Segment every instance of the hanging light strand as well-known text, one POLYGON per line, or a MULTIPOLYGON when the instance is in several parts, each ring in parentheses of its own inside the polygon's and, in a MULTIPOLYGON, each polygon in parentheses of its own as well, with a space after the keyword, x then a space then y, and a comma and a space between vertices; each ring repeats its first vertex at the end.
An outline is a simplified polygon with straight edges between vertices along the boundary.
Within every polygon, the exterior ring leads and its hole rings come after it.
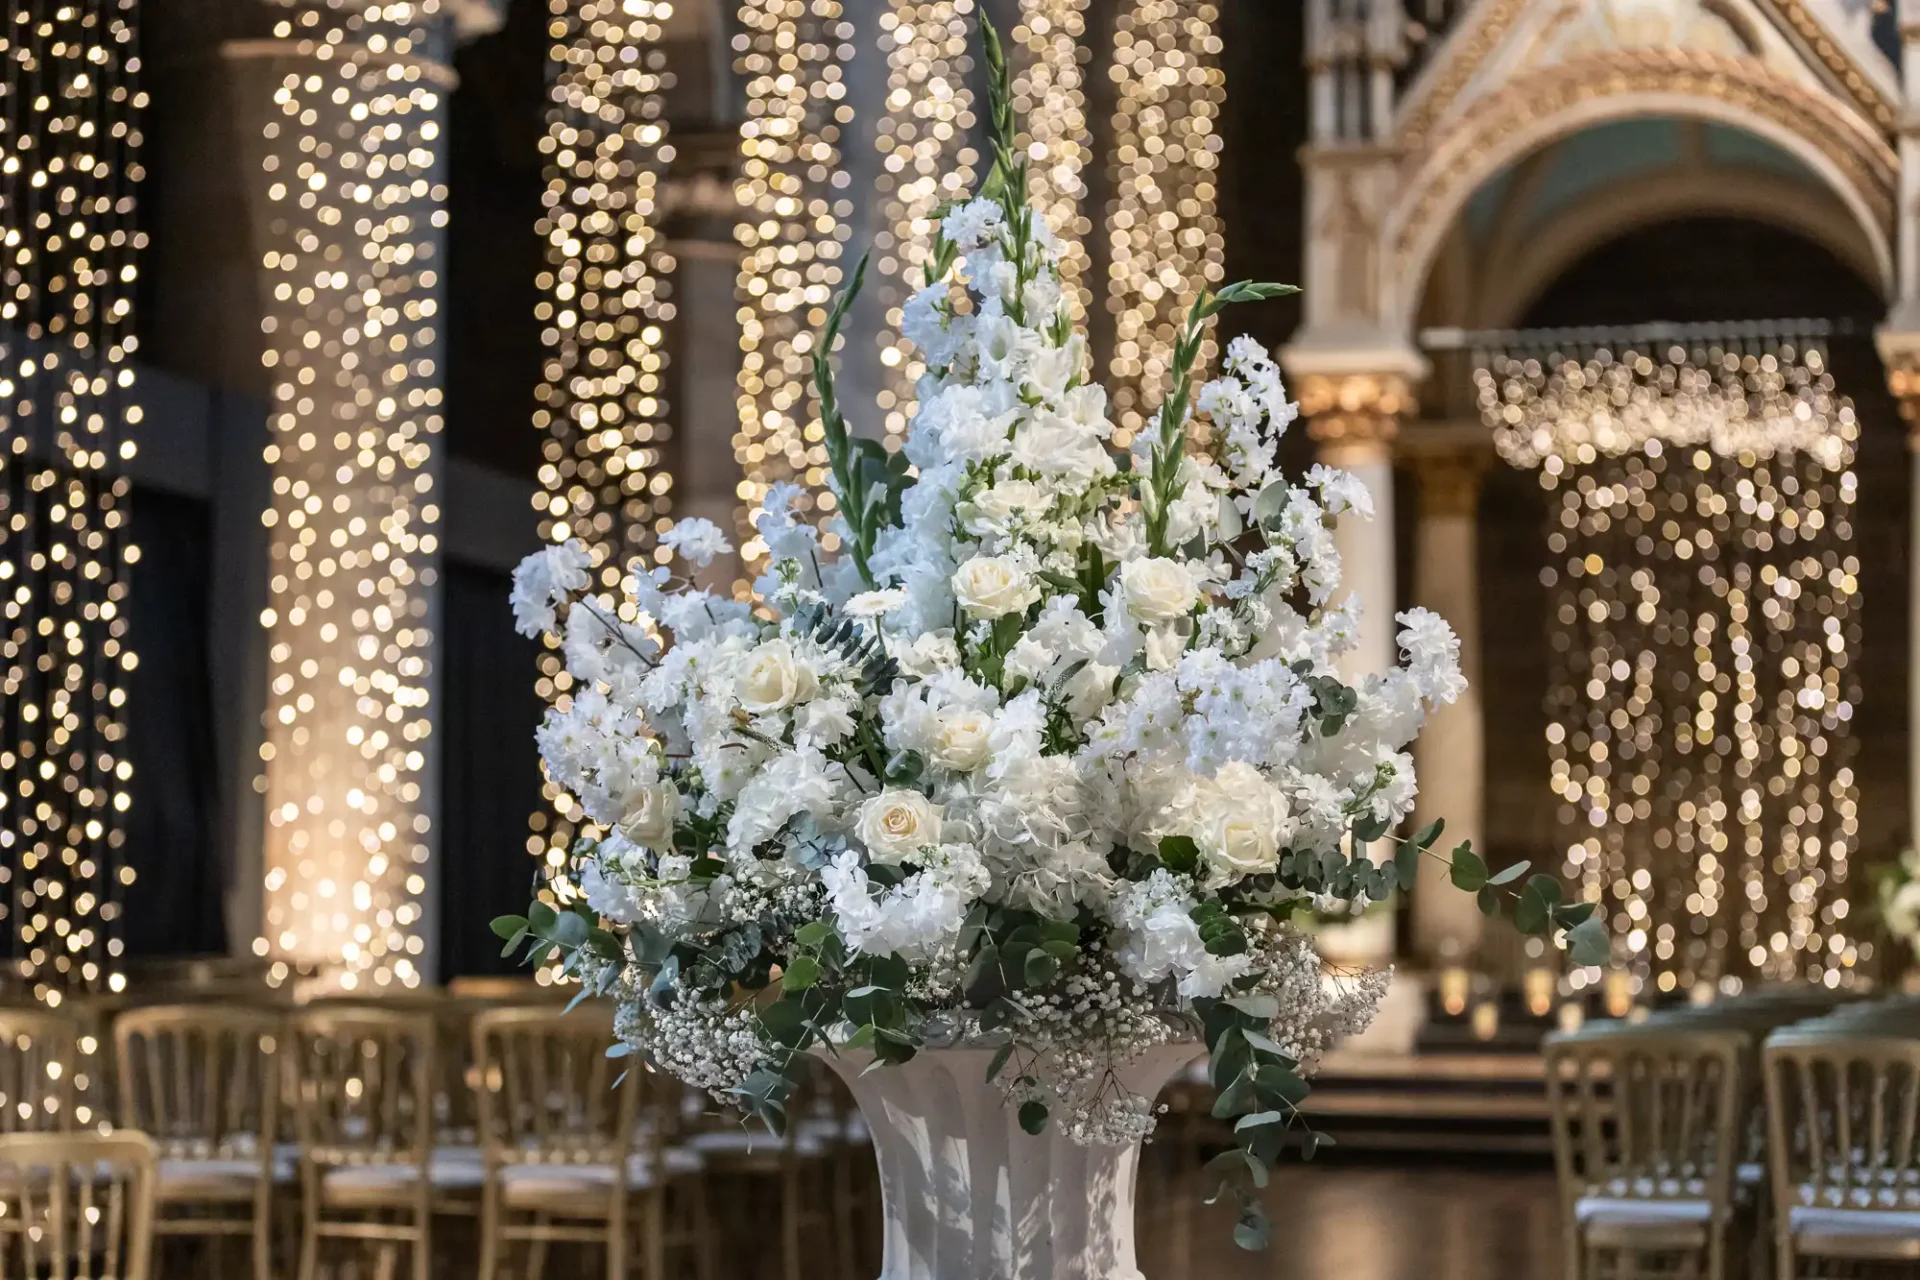
POLYGON ((1015 53, 1014 91, 1016 112, 1025 129, 1016 139, 1032 160, 1029 178, 1031 198, 1061 239, 1060 267, 1063 286, 1072 304, 1075 323, 1081 323, 1093 302, 1087 239, 1094 233, 1088 203, 1087 173, 1092 161, 1092 141, 1081 56, 1086 44, 1086 18, 1089 0, 1021 0, 1019 20, 1011 35, 1015 53))
MULTIPOLYGON (((1217 209, 1221 139, 1216 126, 1225 94, 1216 4, 1196 0, 1127 0, 1116 27, 1112 76, 1119 94, 1113 122, 1113 195, 1107 221, 1111 258, 1107 305, 1115 317, 1115 342, 1110 365, 1117 445, 1133 438, 1156 407, 1166 385, 1179 326, 1202 285, 1218 284, 1224 277, 1224 237, 1217 209)), ((1215 353, 1210 338, 1199 363, 1206 365, 1215 353)))
POLYGON ((365 10, 344 4, 289 6, 277 25, 275 115, 264 127, 265 270, 274 281, 262 326, 273 387, 265 458, 272 472, 273 501, 262 517, 270 542, 267 738, 261 749, 268 817, 264 935, 254 945, 278 982, 297 964, 348 990, 417 985, 426 938, 420 924, 433 821, 429 782, 432 604, 437 594, 439 436, 443 426, 438 344, 441 232, 445 222, 441 123, 452 73, 427 57, 437 18, 432 0, 365 10))
POLYGON ((7 884, 17 970, 40 1000, 57 1007, 68 994, 123 990, 121 920, 133 869, 123 861, 131 766, 125 755, 126 679, 138 660, 127 644, 127 572, 139 556, 128 535, 128 483, 120 469, 136 452, 128 431, 142 420, 132 396, 132 298, 143 235, 134 228, 134 186, 139 180, 140 63, 131 0, 81 0, 65 7, 16 7, 4 30, 5 90, 0 111, 0 464, 5 521, 0 524, 0 598, 5 600, 0 758, 0 878, 7 884))
MULTIPOLYGON (((663 170, 675 156, 667 135, 663 96, 673 83, 661 44, 661 25, 673 11, 665 0, 549 0, 547 129, 540 142, 547 183, 537 232, 547 247, 535 311, 546 350, 534 424, 545 435, 536 502, 544 536, 557 543, 577 538, 591 550, 604 607, 622 609, 619 579, 669 520, 672 476, 663 464, 671 433, 664 391, 664 328, 676 315, 668 282, 676 264, 658 237, 656 215, 663 170)), ((557 877, 585 820, 576 799, 549 783, 546 790, 553 809, 532 815, 528 848, 557 877)), ((538 692, 550 701, 566 698, 571 685, 555 638, 539 659, 538 692)))
POLYGON ((1857 702, 1858 571, 1852 522, 1856 420, 1815 350, 1704 345, 1643 352, 1498 357, 1477 373, 1481 410, 1508 461, 1535 467, 1549 498, 1545 581, 1551 597, 1548 751, 1568 873, 1605 912, 1629 978, 1664 993, 1797 977, 1842 986, 1872 952, 1848 925, 1849 862, 1859 836, 1851 722, 1857 702))
POLYGON ((875 238, 877 287, 887 324, 877 337, 887 381, 878 394, 886 436, 902 440, 917 409, 916 386, 925 369, 913 345, 901 337, 902 305, 924 282, 924 268, 936 228, 933 216, 941 206, 972 191, 978 156, 968 137, 975 124, 972 93, 966 82, 974 64, 968 52, 974 0, 894 0, 880 18, 879 48, 888 60, 886 116, 877 122, 876 144, 882 159, 877 182, 882 224, 875 238))
MULTIPOLYGON (((834 511, 833 495, 825 489, 827 455, 809 380, 812 341, 843 278, 843 259, 851 215, 850 176, 842 164, 844 135, 854 116, 846 99, 845 68, 854 55, 854 31, 838 0, 745 0, 738 12, 742 30, 734 37, 735 69, 745 88, 747 112, 740 128, 740 169, 735 188, 740 215, 736 230, 742 254, 738 287, 741 354, 735 451, 744 475, 738 492, 743 504, 741 554, 750 574, 767 552, 744 517, 778 481, 802 486, 794 508, 825 525, 834 511)), ((831 531, 822 538, 826 550, 838 547, 831 531)))

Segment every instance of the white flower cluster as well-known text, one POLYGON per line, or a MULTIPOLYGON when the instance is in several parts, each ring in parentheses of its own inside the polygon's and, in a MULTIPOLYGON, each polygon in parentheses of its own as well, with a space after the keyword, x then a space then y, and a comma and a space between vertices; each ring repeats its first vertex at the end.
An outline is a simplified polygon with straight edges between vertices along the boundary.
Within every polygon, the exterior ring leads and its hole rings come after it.
MULTIPOLYGON (((797 490, 776 485, 755 522, 770 554, 751 603, 720 597, 644 563, 634 567, 618 611, 593 601, 587 553, 569 544, 533 556, 515 577, 514 612, 524 630, 560 633, 576 690, 539 733, 547 770, 607 833, 576 869, 587 902, 609 927, 648 941, 627 1030, 658 1065, 706 1088, 734 1086, 768 1056, 736 992, 765 986, 800 953, 797 930, 821 922, 850 956, 905 961, 915 989, 962 1019, 979 1010, 964 975, 991 928, 1040 930, 1053 951, 1027 944, 1014 1038, 1040 1064, 1024 1084, 1066 1110, 1070 1130, 1097 1141, 1139 1136, 1152 1110, 1107 1089, 1114 1061, 1166 1035, 1161 1009, 1264 990, 1277 998, 1276 1038, 1315 1054, 1329 1028, 1357 1026, 1379 983, 1362 982, 1357 1005, 1325 994, 1312 950, 1283 920, 1324 888, 1299 886, 1357 824, 1393 825, 1409 814, 1416 789, 1407 746, 1430 708, 1460 694, 1456 639, 1437 616, 1416 608, 1398 616, 1405 665, 1344 684, 1335 665, 1354 643, 1359 605, 1342 598, 1332 522, 1372 514, 1365 485, 1321 467, 1295 485, 1276 471, 1274 446, 1296 412, 1267 353, 1249 337, 1229 343, 1222 376, 1196 389, 1190 415, 1115 451, 1105 391, 1089 380, 1085 339, 1068 322, 1052 231, 1029 211, 984 198, 951 209, 941 228, 950 271, 906 304, 903 324, 928 366, 902 468, 882 467, 897 488, 841 504, 840 542, 869 552, 835 557, 790 509, 797 490), (1227 916, 1249 923, 1244 943, 1222 940, 1227 916)), ((684 520, 662 542, 695 568, 730 549, 712 524, 684 520)))

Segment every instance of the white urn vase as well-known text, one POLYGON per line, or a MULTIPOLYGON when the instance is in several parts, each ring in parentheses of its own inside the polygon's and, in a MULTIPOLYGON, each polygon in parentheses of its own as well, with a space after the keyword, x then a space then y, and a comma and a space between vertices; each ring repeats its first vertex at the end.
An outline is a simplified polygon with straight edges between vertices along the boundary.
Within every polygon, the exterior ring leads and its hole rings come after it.
MULTIPOLYGON (((1140 1145, 1096 1146, 1079 1145, 1051 1124, 1039 1137, 1024 1132, 1002 1082, 987 1081, 993 1048, 923 1049, 910 1063, 868 1069, 870 1055, 846 1054, 828 1060, 849 1086, 861 1110, 876 1150, 883 1196, 884 1264, 880 1280, 1145 1280, 1136 1263, 1134 1217, 1140 1145)), ((1149 1049, 1117 1072, 1125 1087, 1150 1099, 1205 1050, 1192 1041, 1149 1049)))

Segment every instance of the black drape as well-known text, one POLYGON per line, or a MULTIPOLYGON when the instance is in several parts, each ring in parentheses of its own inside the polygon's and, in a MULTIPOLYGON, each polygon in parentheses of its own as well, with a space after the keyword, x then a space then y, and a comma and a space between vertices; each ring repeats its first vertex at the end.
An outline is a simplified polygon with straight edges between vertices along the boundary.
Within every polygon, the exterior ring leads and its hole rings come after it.
MULTIPOLYGON (((209 576, 212 553, 211 510, 205 501, 149 489, 132 495, 130 530, 141 556, 131 570, 127 606, 129 643, 139 662, 128 678, 126 754, 133 768, 124 855, 137 877, 125 900, 124 936, 130 957, 225 953, 223 878, 217 840, 217 767, 209 656, 209 576)), ((258 625, 248 618, 234 625, 258 625)))
POLYGON ((545 709, 534 689, 538 645, 514 633, 508 602, 510 579, 506 573, 449 562, 444 565, 441 678, 441 834, 439 880, 439 978, 515 971, 514 962, 499 956, 500 943, 488 926, 497 914, 525 912, 536 864, 527 849, 530 816, 543 805, 541 774, 533 735, 545 709))

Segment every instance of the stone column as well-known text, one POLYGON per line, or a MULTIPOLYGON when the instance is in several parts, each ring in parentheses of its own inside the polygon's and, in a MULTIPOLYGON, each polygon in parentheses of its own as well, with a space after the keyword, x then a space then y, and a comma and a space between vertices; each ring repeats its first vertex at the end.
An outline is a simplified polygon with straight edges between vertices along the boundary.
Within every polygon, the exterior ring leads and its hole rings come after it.
MULTIPOLYGON (((1353 598, 1360 609, 1359 642, 1341 663, 1342 675, 1351 682, 1392 665, 1396 657, 1394 614, 1397 608, 1394 523, 1393 446, 1401 422, 1415 411, 1413 391, 1417 355, 1393 372, 1315 371, 1311 353, 1295 348, 1283 354, 1321 463, 1352 472, 1368 486, 1376 509, 1371 521, 1350 514, 1340 518, 1333 533, 1342 559, 1342 586, 1335 598, 1353 598)), ((1394 916, 1383 907, 1347 924, 1324 929, 1320 938, 1322 955, 1334 963, 1375 966, 1390 962, 1394 953, 1394 916)), ((1375 857, 1387 855, 1389 847, 1384 841, 1374 849, 1375 857)))
MULTIPOLYGON (((1481 845, 1484 827, 1484 723, 1481 685, 1477 547, 1477 515, 1481 476, 1488 458, 1484 428, 1471 424, 1462 428, 1417 428, 1407 433, 1400 455, 1416 472, 1419 498, 1414 571, 1414 601, 1446 618, 1460 639, 1462 668, 1469 685, 1456 703, 1435 709, 1413 749, 1420 785, 1413 821, 1417 828, 1437 818, 1445 818, 1447 847, 1466 839, 1481 845)), ((1423 858, 1412 900, 1414 946, 1419 959, 1434 967, 1464 963, 1478 944, 1483 919, 1472 897, 1451 889, 1442 863, 1423 858)))
POLYGON ((262 517, 268 541, 268 677, 264 923, 257 951, 347 990, 373 991, 431 981, 437 800, 435 659, 443 464, 440 352, 446 190, 442 153, 452 75, 445 22, 429 27, 314 6, 282 9, 271 39, 232 42, 221 51, 234 67, 240 142, 250 161, 245 199, 258 259, 263 360, 272 382, 266 459, 272 473, 272 504, 262 517))
MULTIPOLYGON (((1355 678, 1393 666, 1396 657, 1394 616, 1397 606, 1394 523, 1393 445, 1402 420, 1410 416, 1415 406, 1412 380, 1402 372, 1345 374, 1296 374, 1296 391, 1321 463, 1354 473, 1372 493, 1375 511, 1371 521, 1351 516, 1340 518, 1334 535, 1342 557, 1343 595, 1356 596, 1362 611, 1359 643, 1342 665, 1345 675, 1355 678)), ((1290 370, 1298 363, 1296 353, 1287 353, 1290 370)))

